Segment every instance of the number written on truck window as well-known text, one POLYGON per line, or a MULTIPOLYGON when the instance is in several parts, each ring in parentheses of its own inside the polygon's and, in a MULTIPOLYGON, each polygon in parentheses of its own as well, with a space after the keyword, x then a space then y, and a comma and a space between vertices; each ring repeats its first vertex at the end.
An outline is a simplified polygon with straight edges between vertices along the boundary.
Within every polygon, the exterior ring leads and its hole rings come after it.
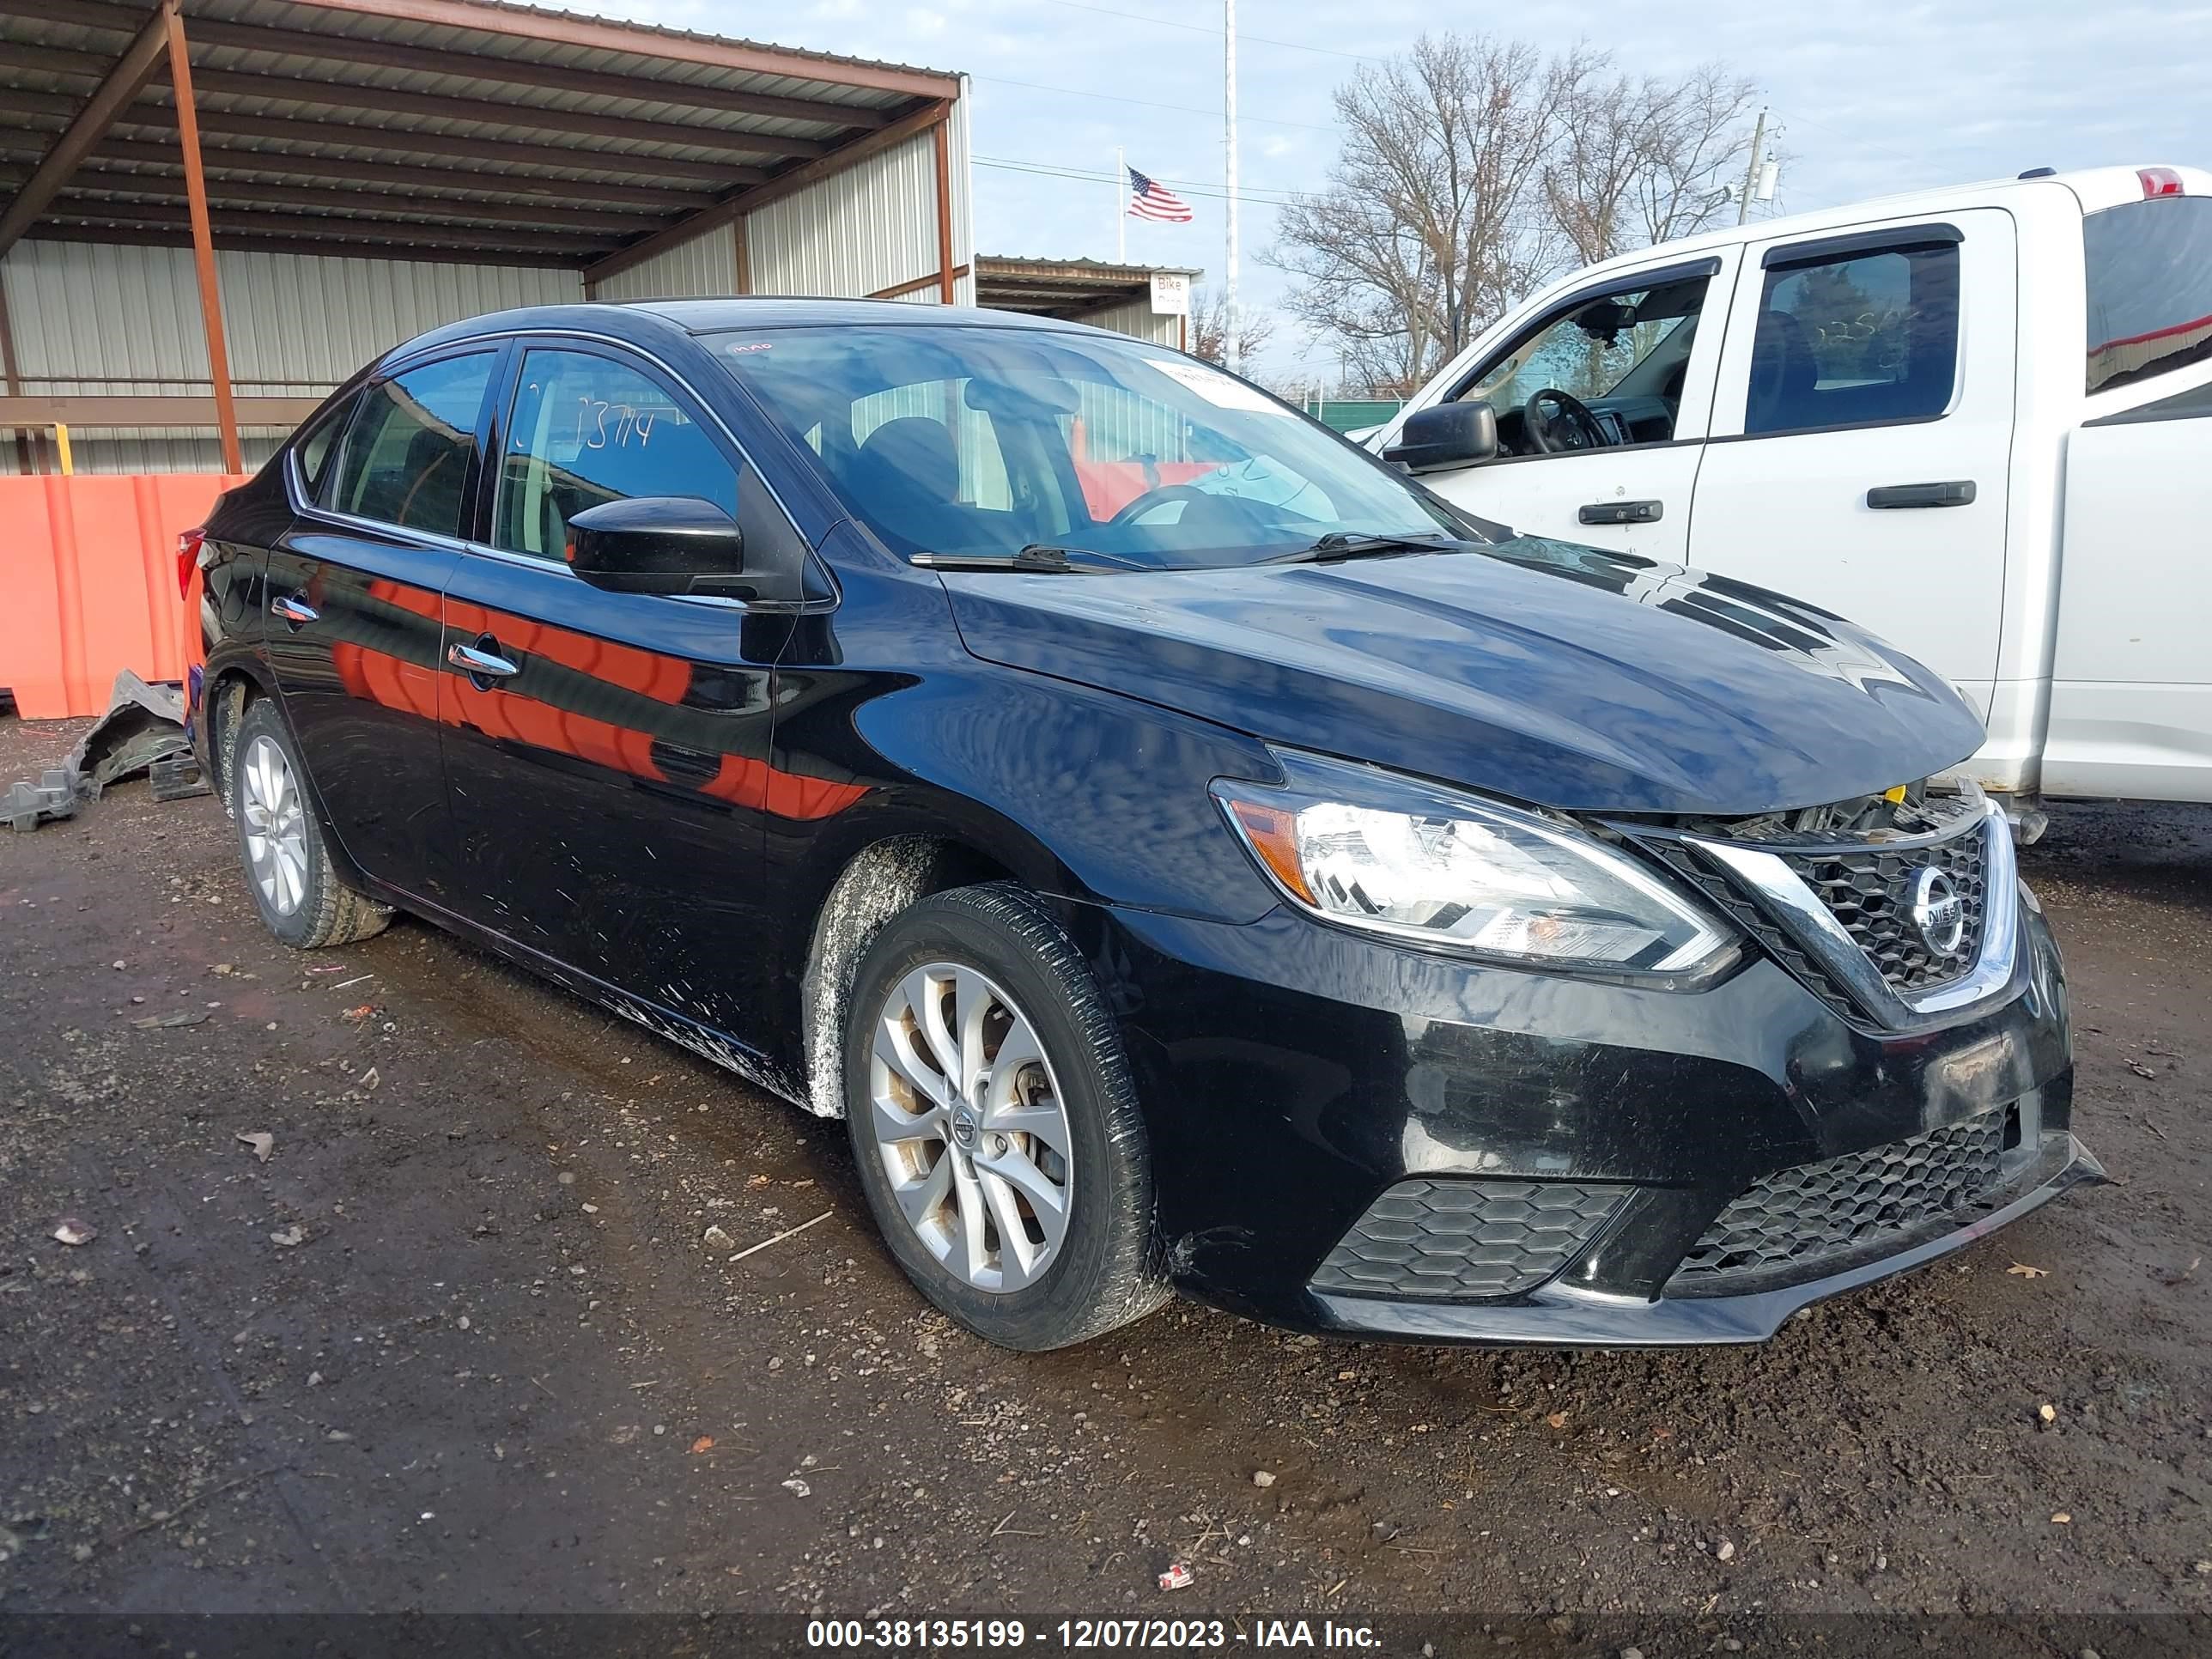
POLYGON ((1864 252, 1797 264, 1778 264, 1766 271, 1753 351, 1744 431, 1760 434, 1928 419, 1942 415, 1951 403, 1956 375, 1959 331, 1959 246, 1945 243, 1864 252))

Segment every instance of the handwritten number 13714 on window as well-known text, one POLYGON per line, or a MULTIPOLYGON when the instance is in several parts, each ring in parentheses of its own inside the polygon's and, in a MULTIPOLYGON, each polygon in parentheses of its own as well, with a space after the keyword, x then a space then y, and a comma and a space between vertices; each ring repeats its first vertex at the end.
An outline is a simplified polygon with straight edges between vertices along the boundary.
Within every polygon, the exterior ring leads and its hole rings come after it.
POLYGON ((625 449, 634 441, 641 449, 648 443, 657 416, 629 404, 580 396, 575 440, 580 448, 602 450, 611 446, 625 449))

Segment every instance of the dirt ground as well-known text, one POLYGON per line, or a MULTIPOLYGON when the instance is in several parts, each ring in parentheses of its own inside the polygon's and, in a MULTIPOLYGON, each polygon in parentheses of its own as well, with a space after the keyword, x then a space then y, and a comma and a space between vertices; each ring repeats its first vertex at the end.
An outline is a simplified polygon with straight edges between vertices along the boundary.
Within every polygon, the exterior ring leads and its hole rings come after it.
MULTIPOLYGON (((2065 812, 2027 861, 2067 950, 2078 1027, 2077 1128, 2115 1176, 1932 1268, 1808 1312, 1764 1347, 1651 1355, 1480 1352, 1324 1344, 1180 1304, 1089 1348, 1028 1358, 987 1349, 924 1308, 878 1248, 854 1182, 842 1126, 815 1121, 420 923, 319 957, 287 953, 258 926, 216 803, 154 804, 141 782, 35 834, 0 835, 0 1611, 750 1611, 781 1613, 1529 1614, 1553 1620, 1700 1616, 1708 1632, 1783 1612, 2094 1613, 2212 1610, 2212 815, 2155 809, 2065 812), (64 1217, 98 1231, 76 1249, 51 1237, 64 1217), (1195 1582, 1170 1596, 1154 1581, 1175 1560, 1195 1582)), ((0 785, 65 750, 74 728, 0 720, 0 785)))

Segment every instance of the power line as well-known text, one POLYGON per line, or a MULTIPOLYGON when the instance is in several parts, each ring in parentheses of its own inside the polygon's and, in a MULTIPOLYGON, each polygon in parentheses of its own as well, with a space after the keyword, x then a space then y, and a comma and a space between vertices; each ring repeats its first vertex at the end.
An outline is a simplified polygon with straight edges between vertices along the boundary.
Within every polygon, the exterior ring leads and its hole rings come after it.
MULTIPOLYGON (((1218 110, 1130 98, 1118 94, 1097 93, 991 76, 970 76, 973 80, 1061 95, 1070 95, 1216 118, 1222 112, 1218 110)), ((1255 116, 1242 116, 1240 122, 1257 122, 1334 134, 1338 130, 1337 126, 1255 116)))
MULTIPOLYGON (((972 157, 975 166, 1088 182, 1116 183, 1115 175, 1108 172, 979 155, 972 157)), ((1182 192, 1226 200, 1227 191, 1218 185, 1156 176, 1161 182, 1171 185, 1182 192)), ((1241 185, 1238 193, 1241 199, 1259 200, 1269 205, 1287 205, 1294 198, 1291 192, 1255 189, 1241 185)))
MULTIPOLYGON (((1052 4, 1161 27, 1222 38, 1223 30, 1088 3, 1084 0, 1049 0, 1052 4)), ((1239 40, 1363 62, 1382 61, 1374 56, 1318 46, 1267 37, 1250 35, 1239 31, 1239 40)))

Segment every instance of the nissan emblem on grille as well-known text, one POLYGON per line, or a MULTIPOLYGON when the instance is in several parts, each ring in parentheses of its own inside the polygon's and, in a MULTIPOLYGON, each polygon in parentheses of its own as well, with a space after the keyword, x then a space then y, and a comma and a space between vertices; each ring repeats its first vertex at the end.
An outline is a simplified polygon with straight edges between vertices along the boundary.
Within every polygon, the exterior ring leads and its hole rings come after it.
POLYGON ((1938 957, 1954 957, 1960 952, 1966 936, 1966 907, 1956 884, 1946 872, 1932 864, 1923 866, 1913 883, 1909 915, 1913 927, 1929 951, 1938 957))

